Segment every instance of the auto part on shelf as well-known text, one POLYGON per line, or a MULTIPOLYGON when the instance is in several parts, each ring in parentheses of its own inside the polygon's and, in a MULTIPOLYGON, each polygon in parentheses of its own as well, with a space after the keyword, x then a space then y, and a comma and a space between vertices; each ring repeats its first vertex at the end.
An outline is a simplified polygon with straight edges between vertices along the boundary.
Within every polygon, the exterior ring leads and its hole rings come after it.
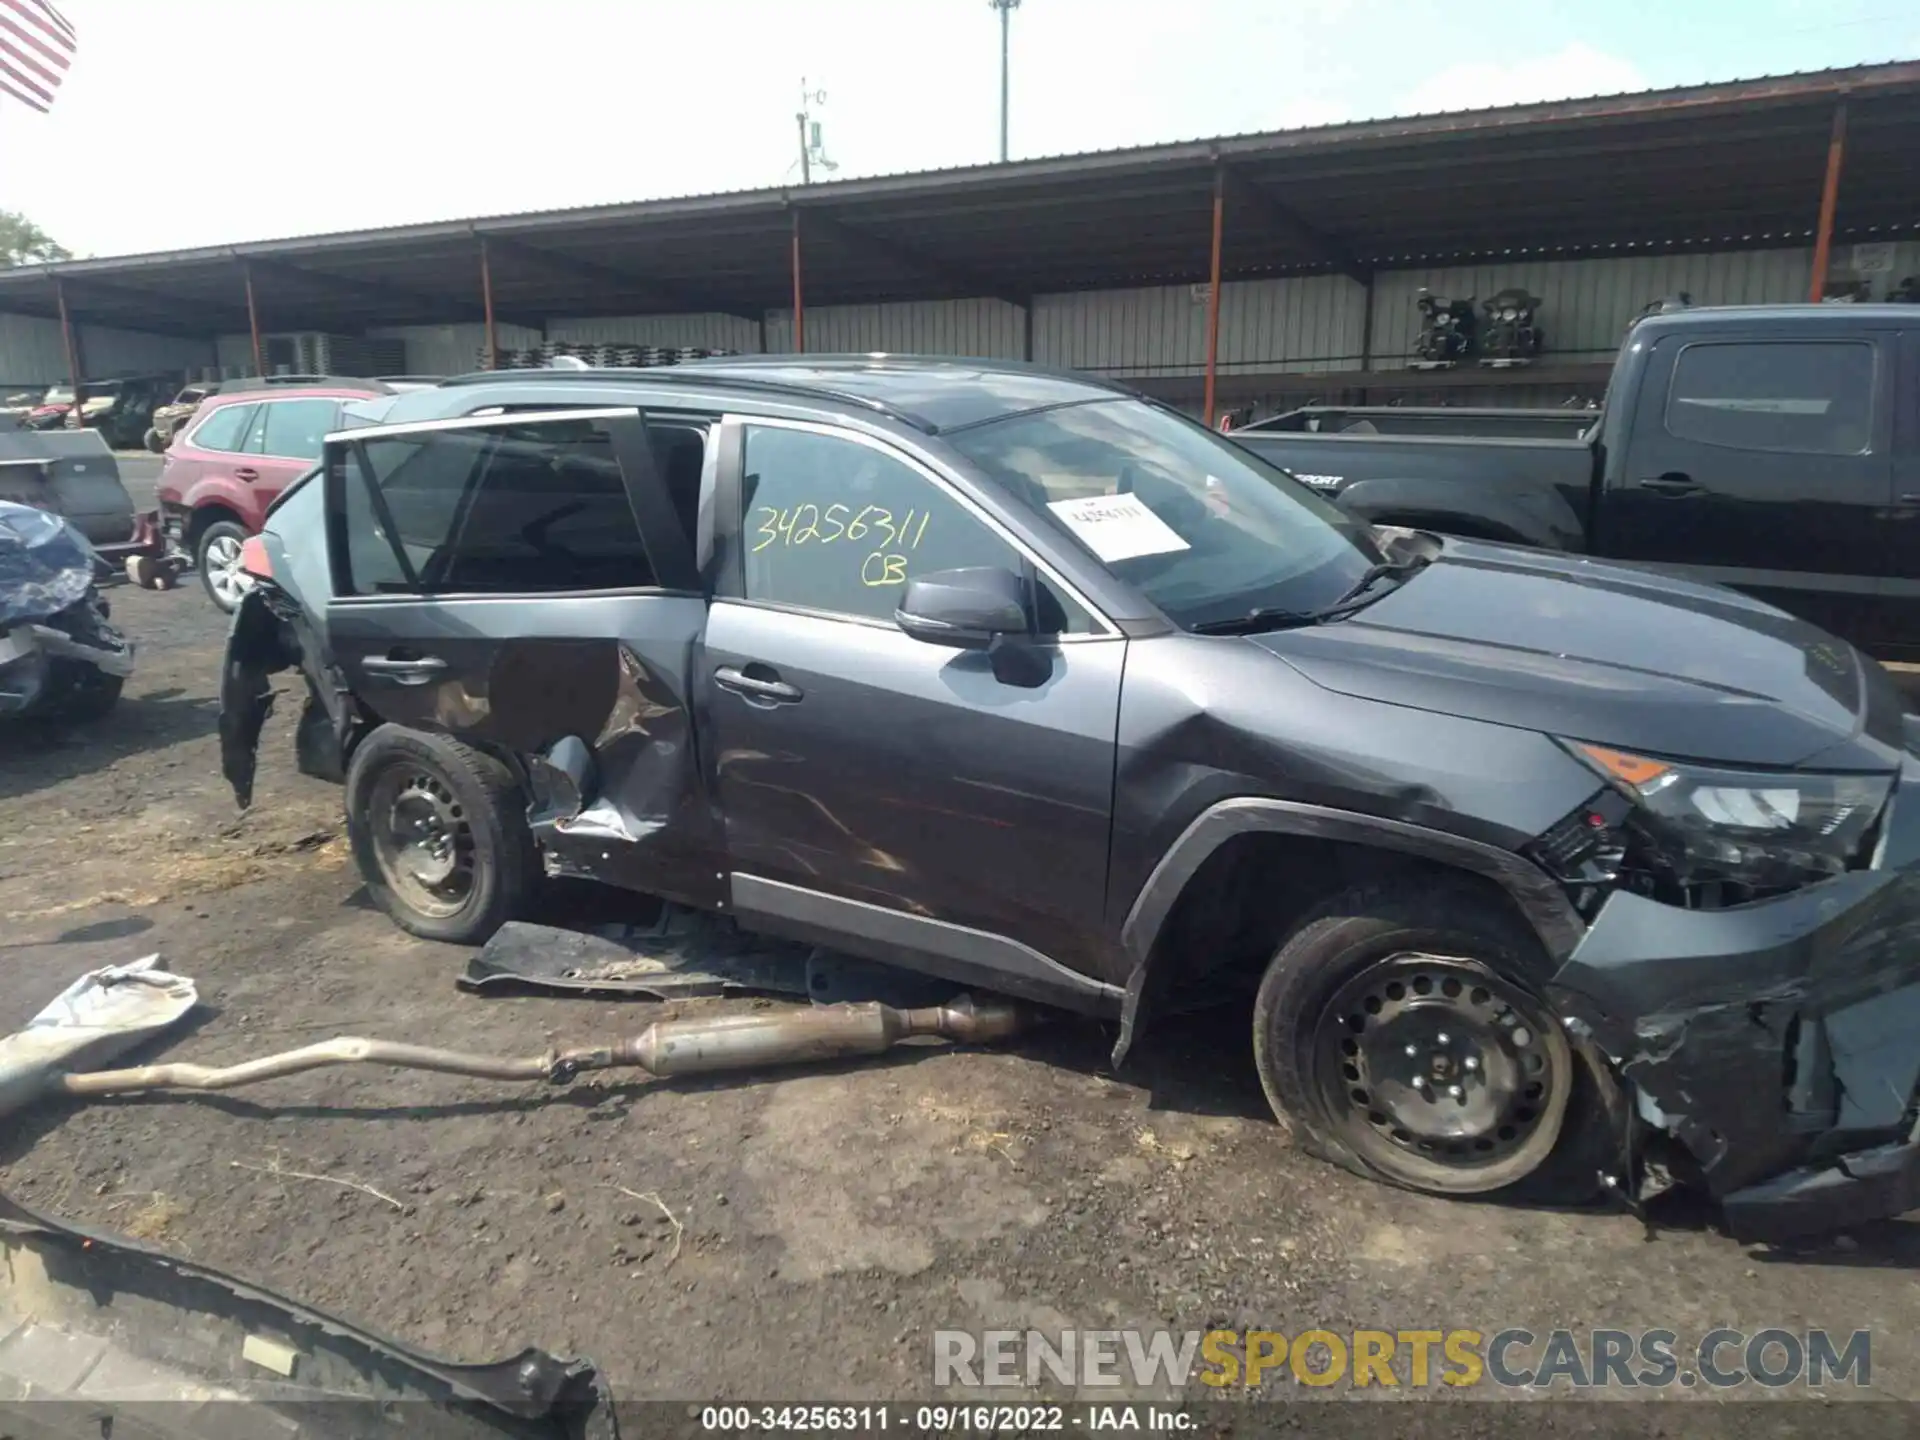
POLYGON ((1544 333, 1536 319, 1541 300, 1523 288, 1513 287, 1501 291, 1482 303, 1486 313, 1479 337, 1480 365, 1499 368, 1525 364, 1544 349, 1544 333))
POLYGON ((1475 345, 1477 318, 1473 299, 1455 300, 1432 294, 1423 287, 1415 299, 1421 316, 1421 324, 1414 346, 1414 369, 1450 368, 1470 353, 1475 345))
POLYGON ((607 1044, 551 1050, 541 1056, 497 1057, 399 1042, 345 1036, 222 1068, 175 1062, 105 1072, 61 1074, 49 1082, 47 1094, 88 1097, 168 1089, 224 1090, 342 1064, 372 1064, 510 1081, 544 1080, 564 1085, 583 1073, 633 1067, 662 1078, 883 1053, 902 1040, 926 1035, 970 1044, 1008 1039, 1028 1026, 1036 1012, 1009 1002, 960 996, 948 1004, 901 1011, 875 1002, 655 1022, 637 1035, 607 1044))

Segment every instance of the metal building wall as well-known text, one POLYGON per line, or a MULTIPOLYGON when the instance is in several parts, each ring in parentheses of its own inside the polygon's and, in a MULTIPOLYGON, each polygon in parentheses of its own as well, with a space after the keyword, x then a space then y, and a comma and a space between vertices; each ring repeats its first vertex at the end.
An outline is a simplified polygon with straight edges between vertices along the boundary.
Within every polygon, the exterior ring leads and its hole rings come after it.
MULTIPOLYGON (((93 379, 135 373, 197 370, 214 359, 210 342, 134 331, 82 325, 76 327, 85 374, 93 379)), ((61 326, 56 320, 0 313, 0 381, 11 384, 49 384, 69 378, 61 326)))
MULTIPOLYGON (((1117 291, 1099 291, 1037 297, 1034 319, 1034 358, 1036 362, 1123 376, 1198 375, 1204 370, 1207 308, 1205 286, 1180 285, 1117 291)), ((1365 297, 1364 288, 1338 275, 1226 283, 1222 288, 1219 351, 1220 371, 1354 369, 1360 362, 1365 297)))
MULTIPOLYGON (((1806 296, 1812 255, 1805 247, 1677 255, 1647 255, 1382 271, 1376 279, 1371 348, 1361 345, 1365 289, 1342 276, 1317 276, 1227 283, 1221 291, 1220 373, 1336 371, 1361 368, 1394 369, 1405 366, 1418 325, 1414 299, 1421 285, 1446 296, 1484 298, 1513 284, 1539 295, 1549 358, 1573 363, 1610 360, 1628 321, 1650 301, 1684 290, 1701 304, 1798 302, 1806 296)), ((1182 285, 1037 296, 1033 316, 1033 360, 1119 376, 1200 376, 1205 364, 1205 288, 1182 285)), ((1021 358, 1027 322, 1021 308, 997 299, 808 308, 805 333, 809 351, 921 353, 1021 358)), ((736 316, 692 315, 556 318, 547 328, 555 340, 759 350, 759 325, 736 316)), ((152 369, 199 370, 214 358, 204 342, 83 327, 88 373, 152 369)), ((0 379, 21 384, 64 379, 66 366, 57 322, 0 314, 0 379)), ((404 339, 410 372, 465 374, 475 367, 485 334, 481 323, 377 329, 368 333, 404 339)), ((1877 299, 1903 276, 1920 273, 1920 239, 1896 243, 1891 270, 1870 276, 1877 299)), ((218 363, 232 374, 251 370, 251 341, 245 333, 219 336, 218 363)), ((776 354, 792 349, 791 312, 767 314, 766 345, 776 354)), ((539 345, 539 332, 502 323, 498 343, 510 349, 539 345)), ((1833 257, 1836 272, 1852 264, 1852 246, 1839 245, 1833 257)), ((1519 392, 1488 390, 1523 404, 1519 392)), ((1467 393, 1455 391, 1446 398, 1467 404, 1467 393)))
POLYGON ((37 317, 0 313, 0 382, 10 386, 49 385, 69 378, 59 323, 37 317))
POLYGON ((731 315, 707 314, 682 314, 678 315, 581 317, 550 320, 546 329, 552 341, 592 344, 625 344, 667 347, 695 347, 755 354, 760 348, 760 326, 756 322, 731 315))
MULTIPOLYGON (((807 307, 805 311, 805 342, 809 352, 837 353, 878 351, 1020 359, 1024 353, 1025 319, 1022 308, 994 298, 850 306, 807 307)), ((780 353, 793 349, 792 311, 784 310, 767 314, 767 345, 770 353, 780 353)))
MULTIPOLYGON (((481 353, 486 342, 486 327, 480 322, 450 325, 371 328, 365 333, 372 338, 396 338, 404 341, 406 348, 406 373, 449 376, 472 373, 481 366, 481 353)), ((523 326, 501 323, 496 325, 496 340, 501 349, 537 348, 542 339, 540 331, 523 326)))

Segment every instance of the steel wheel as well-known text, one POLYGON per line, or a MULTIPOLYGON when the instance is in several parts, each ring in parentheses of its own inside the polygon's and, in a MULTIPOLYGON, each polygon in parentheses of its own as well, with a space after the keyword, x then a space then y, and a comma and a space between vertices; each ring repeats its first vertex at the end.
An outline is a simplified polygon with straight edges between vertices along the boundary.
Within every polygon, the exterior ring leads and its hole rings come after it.
POLYGON ((377 776, 366 807, 375 860, 385 881, 408 905, 431 917, 444 918, 456 914, 470 901, 475 885, 475 852, 473 832, 464 809, 442 777, 420 766, 392 766, 377 776))
POLYGON ((1573 1057, 1561 1029, 1531 995, 1483 965, 1459 959, 1401 952, 1373 962, 1345 982, 1319 1014, 1312 1037, 1313 1073, 1321 1101, 1347 1143, 1383 1172, 1415 1188, 1471 1193, 1500 1188, 1542 1163, 1557 1143, 1573 1085, 1573 1057))

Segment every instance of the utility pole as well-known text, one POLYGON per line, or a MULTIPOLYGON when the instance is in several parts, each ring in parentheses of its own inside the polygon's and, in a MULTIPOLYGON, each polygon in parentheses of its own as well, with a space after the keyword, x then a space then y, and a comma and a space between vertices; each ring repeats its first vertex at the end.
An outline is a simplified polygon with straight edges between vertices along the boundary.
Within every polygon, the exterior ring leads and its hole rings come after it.
POLYGON ((990 8, 999 13, 1001 36, 1000 138, 999 159, 1003 164, 1009 160, 1009 77, 1010 21, 1011 12, 1019 7, 1021 0, 988 0, 990 8))
POLYGON ((831 172, 838 166, 825 155, 821 123, 812 118, 810 107, 824 104, 828 93, 823 89, 809 90, 803 77, 801 96, 801 107, 795 116, 799 135, 801 177, 803 185, 810 184, 813 167, 817 164, 821 169, 831 172))

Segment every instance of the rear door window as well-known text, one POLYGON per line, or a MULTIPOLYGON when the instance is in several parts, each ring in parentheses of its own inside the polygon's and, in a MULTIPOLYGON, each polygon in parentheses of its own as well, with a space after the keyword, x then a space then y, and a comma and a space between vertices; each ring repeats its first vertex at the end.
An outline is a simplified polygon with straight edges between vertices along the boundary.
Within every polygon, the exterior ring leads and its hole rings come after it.
POLYGON ((324 448, 324 437, 335 428, 338 412, 338 402, 328 399, 307 398, 263 403, 261 424, 257 428, 258 452, 271 457, 310 460, 319 460, 324 448))
POLYGON ((1840 456, 1866 453, 1872 441, 1875 350, 1870 342, 1717 342, 1689 344, 1677 356, 1664 423, 1674 438, 1733 449, 1840 456))
POLYGON ((483 427, 461 427, 369 439, 336 450, 336 564, 342 566, 342 593, 366 595, 398 592, 546 594, 655 586, 657 577, 631 504, 605 421, 569 418, 483 427))
POLYGON ((201 449, 224 452, 239 452, 258 406, 250 404, 218 406, 196 427, 189 439, 191 444, 201 449))

